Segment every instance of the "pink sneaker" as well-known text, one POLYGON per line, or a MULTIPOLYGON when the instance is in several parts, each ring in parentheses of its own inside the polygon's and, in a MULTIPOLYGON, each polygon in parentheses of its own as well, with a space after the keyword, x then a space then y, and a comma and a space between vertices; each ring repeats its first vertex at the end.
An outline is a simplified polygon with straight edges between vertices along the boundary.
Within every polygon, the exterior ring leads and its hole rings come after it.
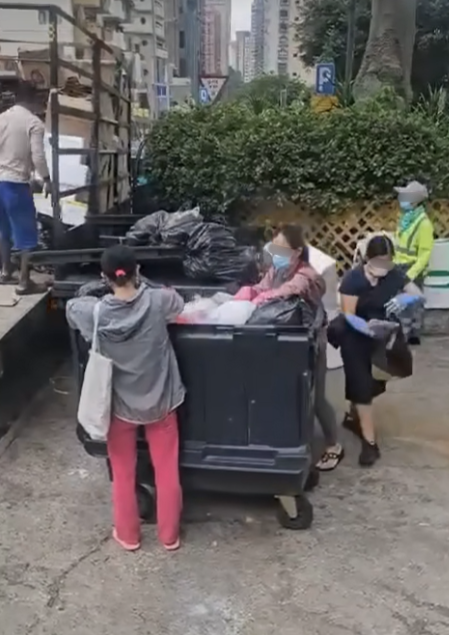
POLYGON ((166 545, 166 544, 163 545, 166 550, 169 551, 175 551, 179 549, 180 547, 180 539, 176 539, 178 540, 176 541, 170 545, 166 545))
POLYGON ((139 549, 141 545, 140 542, 134 543, 135 544, 125 542, 118 537, 116 529, 114 527, 113 532, 113 538, 124 550, 129 551, 135 551, 139 549))

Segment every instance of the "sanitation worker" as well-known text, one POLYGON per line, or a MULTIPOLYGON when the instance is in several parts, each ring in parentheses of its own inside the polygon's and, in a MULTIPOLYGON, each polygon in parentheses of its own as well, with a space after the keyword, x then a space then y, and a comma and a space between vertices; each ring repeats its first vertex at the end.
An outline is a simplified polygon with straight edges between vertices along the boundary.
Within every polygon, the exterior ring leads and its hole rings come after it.
MULTIPOLYGON (((434 243, 434 231, 433 226, 426 212, 425 202, 428 198, 428 191, 426 186, 417 181, 412 181, 405 187, 395 187, 400 208, 400 215, 394 241, 395 245, 395 263, 406 275, 409 280, 422 289, 429 263, 434 243)), ((400 317, 404 333, 410 345, 419 345, 425 308, 421 305, 417 305, 407 314, 400 317)))
POLYGON ((44 150, 44 139, 45 129, 43 123, 34 113, 36 109, 36 91, 32 84, 24 81, 19 86, 16 104, 0 115, 0 253, 2 267, 0 277, 0 284, 10 284, 14 282, 11 257, 11 252, 13 248, 20 253, 20 271, 16 293, 20 295, 43 292, 47 288, 36 284, 30 279, 29 252, 38 247, 38 235, 37 216, 31 186, 33 172, 37 172, 43 181, 45 195, 50 194, 51 186, 50 177, 44 150))

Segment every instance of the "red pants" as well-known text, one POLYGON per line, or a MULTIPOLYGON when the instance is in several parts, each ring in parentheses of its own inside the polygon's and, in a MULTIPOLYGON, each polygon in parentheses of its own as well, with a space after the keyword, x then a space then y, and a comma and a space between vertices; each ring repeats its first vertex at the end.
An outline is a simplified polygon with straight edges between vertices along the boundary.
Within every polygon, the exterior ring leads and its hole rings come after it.
MULTIPOLYGON (((145 433, 154 470, 157 500, 157 519, 159 540, 167 546, 176 542, 179 537, 179 529, 182 504, 182 494, 180 485, 178 456, 179 452, 178 425, 176 412, 172 412, 164 420, 145 425, 145 433)), ((136 496, 136 472, 137 450, 136 444, 137 426, 114 417, 108 435, 108 451, 113 477, 112 487, 114 524, 118 537, 127 543, 134 544, 140 542, 140 521, 136 496)))

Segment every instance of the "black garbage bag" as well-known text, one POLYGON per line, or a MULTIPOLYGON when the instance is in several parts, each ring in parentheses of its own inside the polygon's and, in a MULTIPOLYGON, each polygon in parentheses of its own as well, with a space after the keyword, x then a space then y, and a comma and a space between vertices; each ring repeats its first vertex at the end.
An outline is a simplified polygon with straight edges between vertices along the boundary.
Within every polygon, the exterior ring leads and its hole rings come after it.
POLYGON ((160 210, 142 218, 137 221, 126 234, 126 243, 131 246, 159 245, 161 242, 161 232, 162 228, 167 222, 169 215, 169 213, 163 210, 160 210))
POLYGON ((203 220, 198 207, 191 210, 174 212, 170 214, 165 224, 161 229, 160 235, 162 243, 165 244, 175 246, 184 246, 188 239, 195 229, 203 220))
MULTIPOLYGON (((94 297, 101 298, 112 292, 108 284, 105 280, 101 279, 97 279, 88 282, 81 286, 78 290, 76 296, 79 297, 84 297, 89 296, 94 297)), ((140 284, 153 288, 162 288, 162 285, 153 282, 146 278, 141 276, 140 279, 140 284)))
POLYGON ((377 379, 387 381, 391 378, 407 378, 413 375, 413 357, 403 332, 400 328, 397 333, 393 336, 393 342, 392 346, 386 346, 383 344, 378 344, 374 350, 372 362, 373 364, 373 376, 377 379))
POLYGON ((183 246, 202 218, 198 207, 193 209, 171 213, 161 210, 153 213, 137 221, 131 228, 126 235, 126 244, 133 246, 158 245, 183 246))
POLYGON ((186 253, 183 264, 186 275, 191 278, 200 279, 213 279, 225 282, 237 282, 241 284, 254 284, 258 278, 258 272, 255 249, 244 247, 238 245, 232 229, 225 225, 209 222, 198 223, 186 243, 186 253))
POLYGON ((309 328, 313 327, 315 323, 316 311, 311 305, 302 298, 298 296, 292 296, 285 298, 276 298, 265 303, 257 307, 246 324, 253 325, 270 325, 277 324, 301 326, 309 328))

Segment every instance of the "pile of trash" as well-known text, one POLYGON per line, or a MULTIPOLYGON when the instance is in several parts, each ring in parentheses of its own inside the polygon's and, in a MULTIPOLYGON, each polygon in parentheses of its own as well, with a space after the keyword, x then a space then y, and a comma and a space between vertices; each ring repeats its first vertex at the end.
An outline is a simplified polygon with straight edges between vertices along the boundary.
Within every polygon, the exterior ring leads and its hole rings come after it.
MULTIPOLYGON (((210 297, 195 296, 191 301, 185 303, 183 311, 176 320, 178 324, 195 324, 233 326, 254 325, 283 325, 312 327, 316 319, 316 311, 303 299, 297 296, 293 296, 286 298, 277 298, 260 305, 250 301, 236 300, 233 295, 223 292, 218 292, 210 297)), ((84 284, 77 292, 77 297, 92 296, 100 299, 112 291, 104 279, 95 279, 84 284)), ((156 284, 144 277, 140 277, 140 284, 153 288, 161 288, 163 285, 156 284)))
POLYGON ((191 210, 171 213, 162 210, 151 214, 137 221, 126 235, 126 243, 131 246, 163 245, 183 248, 184 254, 183 266, 185 274, 192 279, 206 279, 224 282, 237 282, 242 285, 255 283, 258 278, 258 273, 255 248, 238 246, 233 230, 228 226, 219 222, 205 222, 198 207, 191 210))
POLYGON ((293 296, 286 298, 277 298, 259 305, 253 302, 244 300, 237 300, 230 294, 219 292, 208 298, 197 296, 191 301, 185 304, 184 309, 176 322, 183 324, 201 324, 231 326, 254 325, 280 325, 303 326, 309 328, 313 326, 316 316, 316 311, 303 299, 297 296, 293 296))

